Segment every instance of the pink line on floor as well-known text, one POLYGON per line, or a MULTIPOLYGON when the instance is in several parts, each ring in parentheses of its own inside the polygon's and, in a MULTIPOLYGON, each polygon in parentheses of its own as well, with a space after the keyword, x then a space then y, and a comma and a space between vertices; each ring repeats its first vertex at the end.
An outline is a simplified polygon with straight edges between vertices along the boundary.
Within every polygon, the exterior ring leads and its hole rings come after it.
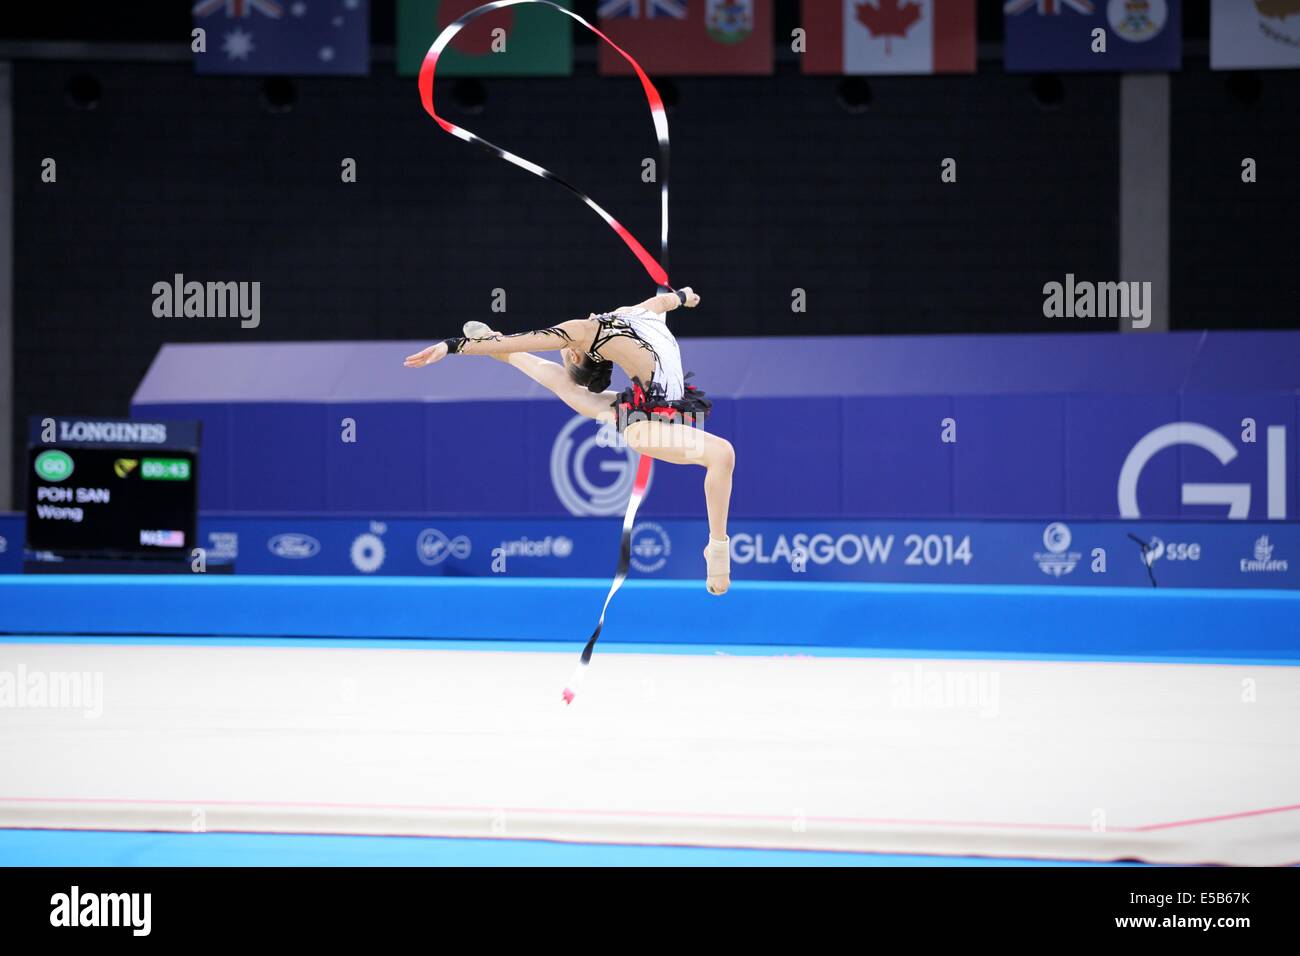
MULTIPOLYGON (((560 814, 620 817, 647 817, 769 821, 789 821, 793 814, 736 814, 684 811, 506 807, 268 801, 93 798, 0 797, 0 803, 69 804, 129 804, 192 807, 219 806, 352 810, 418 811, 433 812, 560 814)), ((802 818, 809 822, 867 825, 899 825, 910 826, 1083 831, 1092 829, 1088 824, 993 821, 929 820, 894 818, 822 817, 809 816, 802 818)), ((1108 827, 1108 832, 1135 833, 1197 825, 1300 810, 1300 803, 1190 819, 1126 827, 1108 827)))

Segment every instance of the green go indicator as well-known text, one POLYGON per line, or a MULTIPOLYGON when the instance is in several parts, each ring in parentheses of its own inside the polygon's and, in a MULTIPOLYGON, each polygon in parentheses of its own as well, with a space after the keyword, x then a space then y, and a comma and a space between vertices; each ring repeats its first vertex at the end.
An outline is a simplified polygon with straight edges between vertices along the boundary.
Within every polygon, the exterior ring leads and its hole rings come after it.
POLYGON ((188 481, 191 477, 191 464, 189 460, 183 459, 174 459, 144 458, 141 463, 141 478, 145 480, 157 480, 188 481))
POLYGON ((52 482, 58 482, 70 477, 74 470, 74 464, 72 458, 66 453, 60 450, 48 450, 37 456, 35 460, 35 470, 38 476, 44 480, 52 482))

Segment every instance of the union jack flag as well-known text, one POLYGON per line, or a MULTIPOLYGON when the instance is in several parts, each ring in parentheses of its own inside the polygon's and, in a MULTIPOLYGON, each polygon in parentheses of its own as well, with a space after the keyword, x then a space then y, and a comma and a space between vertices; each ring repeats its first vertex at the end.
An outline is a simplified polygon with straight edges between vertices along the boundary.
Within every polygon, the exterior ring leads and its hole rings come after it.
POLYGON ((193 6, 192 14, 197 17, 206 17, 223 8, 227 17, 248 17, 254 10, 272 18, 279 18, 284 14, 281 5, 271 0, 201 0, 193 6))
POLYGON ((1089 0, 1010 0, 1004 4, 1004 13, 1014 15, 1020 14, 1031 8, 1036 6, 1039 15, 1052 15, 1061 13, 1064 7, 1068 7, 1081 14, 1091 14, 1095 12, 1095 5, 1089 0))
POLYGON ((687 19, 687 0, 603 0, 598 9, 598 18, 603 19, 621 18, 640 19, 651 19, 662 17, 677 19, 687 19))

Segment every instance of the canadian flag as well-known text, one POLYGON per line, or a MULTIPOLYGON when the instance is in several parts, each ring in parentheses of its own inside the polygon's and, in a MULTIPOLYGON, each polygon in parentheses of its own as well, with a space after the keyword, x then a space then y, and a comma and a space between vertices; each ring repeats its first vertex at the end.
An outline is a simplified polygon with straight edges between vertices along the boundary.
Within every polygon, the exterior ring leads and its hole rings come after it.
POLYGON ((802 25, 806 30, 806 50, 802 58, 804 74, 883 74, 970 73, 975 71, 976 37, 976 0, 803 0, 802 25))

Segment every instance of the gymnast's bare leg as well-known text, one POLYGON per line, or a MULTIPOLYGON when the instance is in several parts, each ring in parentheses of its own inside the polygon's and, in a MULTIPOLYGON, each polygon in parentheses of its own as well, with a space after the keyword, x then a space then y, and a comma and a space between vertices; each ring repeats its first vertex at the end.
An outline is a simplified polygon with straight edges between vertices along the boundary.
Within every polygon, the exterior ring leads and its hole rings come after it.
MULTIPOLYGON (((639 421, 628 425, 624 433, 625 441, 637 452, 671 464, 693 464, 705 467, 704 488, 711 540, 721 542, 728 542, 727 526, 735 458, 734 448, 728 440, 698 428, 669 422, 639 421)), ((551 391, 577 413, 607 423, 614 422, 615 410, 611 407, 617 392, 593 393, 572 381, 564 365, 528 353, 511 353, 494 356, 508 363, 551 391)), ((714 561, 716 573, 708 576, 706 586, 711 593, 721 595, 729 589, 729 569, 720 568, 714 561)), ((565 356, 567 362, 573 360, 570 354, 565 356)))
MULTIPOLYGON (((727 527, 735 453, 730 441, 696 427, 664 421, 638 421, 628 424, 623 434, 630 447, 640 453, 671 464, 695 464, 706 468, 704 487, 711 540, 704 553, 708 570, 706 586, 710 593, 721 596, 729 589, 729 543, 727 527)), ((573 380, 566 366, 577 363, 579 354, 590 346, 595 327, 591 320, 574 320, 548 330, 504 336, 485 328, 481 331, 486 341, 475 336, 472 354, 485 354, 511 365, 553 393, 577 413, 604 423, 614 423, 616 391, 593 393, 573 380), (559 345, 564 364, 549 361, 522 349, 532 348, 553 349, 559 345)), ((438 344, 408 358, 407 367, 417 367, 440 360, 446 353, 438 344)))
POLYGON ((624 434, 627 443, 640 453, 673 464, 696 464, 706 468, 704 486, 711 541, 705 552, 709 572, 705 586, 712 594, 721 595, 729 589, 729 543, 727 525, 735 458, 734 448, 726 439, 696 427, 662 421, 639 421, 627 425, 624 434))

